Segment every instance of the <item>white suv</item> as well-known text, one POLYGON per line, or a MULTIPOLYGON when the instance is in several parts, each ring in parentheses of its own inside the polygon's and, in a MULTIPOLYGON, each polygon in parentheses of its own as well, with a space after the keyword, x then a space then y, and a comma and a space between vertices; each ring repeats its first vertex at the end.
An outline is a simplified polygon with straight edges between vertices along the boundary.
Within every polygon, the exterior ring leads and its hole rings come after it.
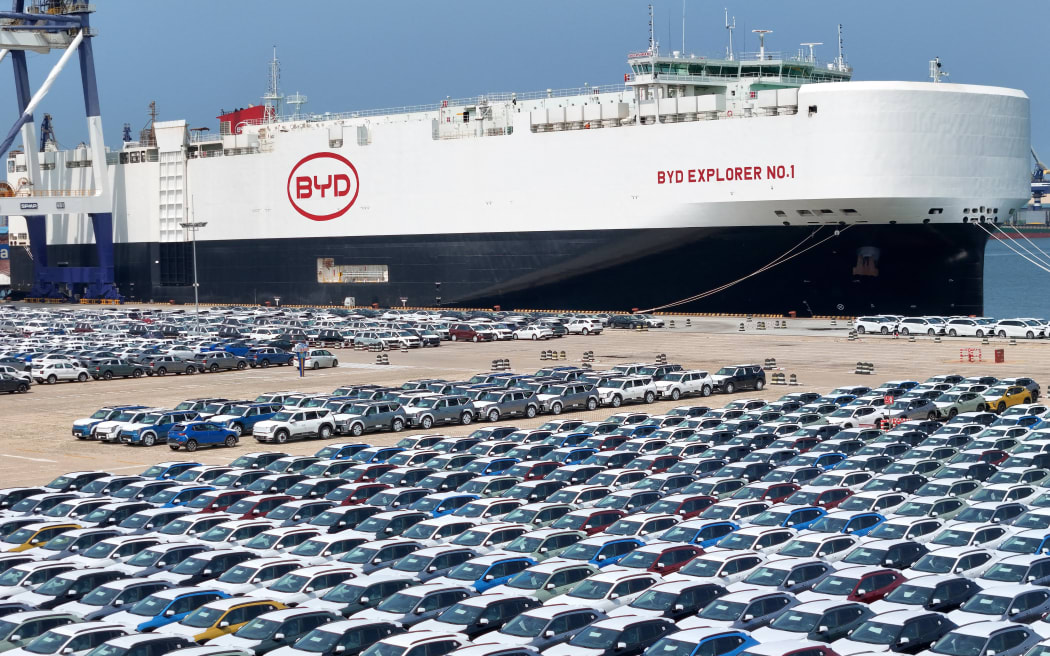
POLYGON ((566 328, 569 334, 579 334, 583 335, 594 334, 601 334, 603 327, 600 320, 594 319, 577 318, 570 321, 566 324, 566 328))
POLYGON ((50 360, 38 365, 34 365, 32 369, 33 378, 38 383, 47 383, 51 384, 61 381, 75 381, 83 382, 89 379, 89 375, 87 369, 80 365, 69 361, 50 360))
POLYGON ((1000 321, 992 328, 993 332, 1001 338, 1009 337, 1034 339, 1032 338, 1041 338, 1045 336, 1045 329, 1038 321, 1031 319, 1022 319, 1009 319, 1000 321))
POLYGON ((700 370, 667 372, 661 380, 655 382, 657 393, 661 398, 669 398, 676 401, 682 396, 693 394, 697 394, 704 397, 710 396, 714 387, 714 381, 709 372, 700 370))
POLYGON ((657 394, 657 389, 652 377, 634 376, 610 379, 604 383, 598 389, 599 398, 602 404, 618 407, 627 401, 641 401, 647 403, 651 403, 655 401, 657 394))
POLYGON ((329 408, 314 408, 293 410, 285 409, 275 414, 272 419, 259 422, 253 427, 252 435, 260 442, 274 442, 283 444, 293 439, 302 439, 312 437, 318 437, 322 439, 329 439, 334 434, 334 419, 329 408))

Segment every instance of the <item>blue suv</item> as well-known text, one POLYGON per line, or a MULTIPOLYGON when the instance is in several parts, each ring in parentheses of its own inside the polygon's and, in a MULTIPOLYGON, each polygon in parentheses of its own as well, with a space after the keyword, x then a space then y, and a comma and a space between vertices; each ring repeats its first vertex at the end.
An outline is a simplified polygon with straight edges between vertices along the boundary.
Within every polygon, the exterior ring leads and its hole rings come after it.
POLYGON ((151 446, 166 442, 168 433, 176 424, 193 420, 198 417, 198 413, 194 411, 168 410, 147 413, 139 423, 129 424, 120 430, 120 441, 125 444, 151 446))

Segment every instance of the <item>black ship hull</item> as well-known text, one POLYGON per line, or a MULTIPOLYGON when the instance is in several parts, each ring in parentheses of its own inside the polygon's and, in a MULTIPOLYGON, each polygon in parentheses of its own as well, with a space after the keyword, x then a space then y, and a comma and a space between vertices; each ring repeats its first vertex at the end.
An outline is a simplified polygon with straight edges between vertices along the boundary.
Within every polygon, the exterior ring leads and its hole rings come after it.
MULTIPOLYGON (((825 315, 882 313, 962 315, 982 313, 985 232, 973 224, 888 225, 857 224, 843 229, 837 226, 748 227, 462 234, 275 240, 199 241, 196 246, 200 299, 203 303, 271 304, 342 305, 349 296, 359 305, 402 306, 442 306, 617 311, 658 308, 686 299, 692 300, 665 308, 669 311, 825 315), (330 258, 335 265, 386 265, 387 282, 319 283, 319 258, 330 258)), ((191 243, 141 243, 115 244, 116 283, 127 300, 193 302, 193 268, 191 243)), ((47 252, 51 265, 91 266, 95 257, 91 245, 51 245, 47 252)), ((33 264, 23 249, 13 249, 13 291, 29 291, 33 264)))

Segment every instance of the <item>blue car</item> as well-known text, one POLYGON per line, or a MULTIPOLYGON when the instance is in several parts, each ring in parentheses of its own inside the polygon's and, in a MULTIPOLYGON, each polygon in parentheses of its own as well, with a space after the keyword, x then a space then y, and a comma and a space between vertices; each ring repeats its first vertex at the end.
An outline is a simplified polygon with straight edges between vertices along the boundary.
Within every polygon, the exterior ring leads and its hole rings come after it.
MULTIPOLYGON (((682 656, 735 656, 760 643, 747 632, 721 627, 703 627, 674 632, 659 639, 643 653, 647 656, 668 653, 672 653, 682 656)), ((815 649, 814 654, 825 653, 815 649)))
POLYGON ((1050 553, 1050 533, 1045 529, 1029 529, 1016 534, 1008 538, 998 546, 997 550, 1005 552, 1023 554, 1039 554, 1050 553))
POLYGON ((294 358, 294 354, 279 348, 270 346, 272 347, 257 347, 248 350, 244 355, 248 363, 252 368, 259 367, 268 367, 272 365, 287 365, 291 364, 294 358))
POLYGON ((798 530, 803 530, 808 528, 827 513, 826 509, 816 506, 786 506, 782 504, 757 514, 751 521, 751 525, 789 527, 798 530))
POLYGON ((202 463, 196 462, 177 461, 173 462, 164 462, 158 463, 148 468, 139 475, 147 479, 152 479, 160 481, 173 479, 185 471, 194 467, 201 466, 202 463))
POLYGON ((683 522, 667 530, 658 537, 664 541, 691 544, 695 544, 704 548, 712 546, 729 533, 739 530, 740 526, 734 522, 718 520, 712 520, 695 519, 683 522))
POLYGON ((314 456, 322 459, 337 460, 350 459, 353 455, 370 447, 368 443, 334 443, 326 446, 315 453, 314 456))
POLYGON ((171 508, 185 505, 201 494, 218 489, 212 486, 202 485, 181 485, 176 487, 167 488, 158 492, 148 499, 149 502, 163 508, 171 508))
POLYGON ((559 559, 564 559, 585 562, 600 568, 617 563, 629 553, 646 544, 635 538, 629 538, 605 536, 586 538, 569 547, 559 555, 559 559))
POLYGON ((453 568, 445 577, 459 584, 472 586, 478 593, 483 593, 496 586, 501 585, 520 572, 538 563, 531 558, 519 556, 494 554, 482 556, 471 559, 453 568))
POLYGON ((169 431, 167 439, 168 446, 175 452, 184 447, 187 452, 196 451, 200 446, 209 447, 223 446, 232 448, 238 444, 238 433, 218 423, 210 421, 193 421, 177 424, 169 431))
POLYGON ((160 410, 155 412, 149 412, 137 423, 128 424, 120 430, 119 438, 121 443, 126 444, 148 446, 166 442, 169 431, 177 424, 198 418, 198 413, 194 411, 166 410, 160 410))
POLYGON ((454 492, 442 492, 428 495, 419 499, 409 506, 409 510, 425 511, 435 518, 450 514, 471 502, 480 498, 478 495, 452 491, 454 492))
POLYGON ((75 420, 72 427, 72 435, 79 439, 88 439, 94 437, 94 430, 97 425, 104 421, 115 419, 121 412, 129 410, 138 410, 148 407, 140 405, 115 405, 101 408, 88 417, 75 420))
POLYGON ((993 422, 989 427, 1012 426, 1018 426, 1028 428, 1031 430, 1035 430, 1046 427, 1045 420, 1039 416, 1031 415, 1015 415, 1013 416, 1001 417, 993 422))
POLYGON ((127 615, 129 621, 142 621, 135 626, 135 630, 140 633, 149 632, 170 624, 179 622, 192 612, 206 604, 231 596, 219 590, 182 587, 159 591, 147 597, 128 610, 117 615, 127 615))
POLYGON ((885 517, 879 513, 862 511, 834 511, 819 518, 809 526, 810 530, 823 533, 838 533, 864 536, 880 524, 885 521, 885 517))
POLYGON ((827 471, 833 469, 847 457, 844 453, 836 452, 824 452, 820 453, 806 453, 796 456, 789 460, 784 464, 788 466, 815 466, 827 471))
POLYGON ((576 446, 581 444, 593 434, 586 432, 578 432, 560 433, 552 434, 543 440, 542 444, 551 445, 557 448, 576 446))
POLYGON ((557 449, 548 454, 546 459, 562 463, 565 465, 572 465, 581 464, 589 457, 597 453, 597 449, 582 447, 568 447, 557 449))
POLYGON ((481 476, 492 476, 505 474, 509 469, 520 462, 515 458, 497 456, 493 457, 479 458, 470 462, 461 469, 463 471, 481 476))

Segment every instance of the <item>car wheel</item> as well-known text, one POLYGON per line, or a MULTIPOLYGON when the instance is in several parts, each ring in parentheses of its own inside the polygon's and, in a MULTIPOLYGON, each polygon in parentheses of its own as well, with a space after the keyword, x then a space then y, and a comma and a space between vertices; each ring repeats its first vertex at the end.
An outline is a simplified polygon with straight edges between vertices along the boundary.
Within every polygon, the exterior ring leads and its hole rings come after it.
POLYGON ((998 334, 998 335, 1000 338, 1004 338, 1006 337, 1006 333, 1005 330, 1000 330, 998 334))
POLYGON ((477 341, 478 343, 478 337, 479 336, 475 335, 472 337, 472 341, 476 343, 477 341))
POLYGON ((237 444, 237 438, 231 435, 227 437, 224 441, 225 446, 229 448, 234 448, 237 444))
POLYGON ((927 332, 928 336, 932 336, 931 337, 935 335, 935 330, 931 328, 927 332))
POLYGON ((536 406, 528 405, 525 411, 525 416, 528 418, 534 418, 537 414, 537 410, 536 406))
POLYGON ((591 397, 592 398, 588 398, 586 405, 587 410, 592 411, 598 408, 598 402, 595 398, 591 397))
POLYGON ((655 400, 655 394, 650 391, 645 393, 644 398, 644 402, 647 404, 652 404, 655 400))
POLYGON ((988 409, 986 405, 982 403, 977 406, 977 412, 984 412, 988 409))
POLYGON ((890 332, 889 331, 888 327, 884 326, 882 328, 881 326, 880 332, 881 334, 886 335, 890 332))
POLYGON ((490 422, 495 422, 499 420, 500 414, 498 410, 492 409, 487 415, 487 417, 490 422))
POLYGON ((196 367, 191 365, 189 366, 188 366, 185 373, 188 375, 192 375, 197 373, 198 371, 196 367))
POLYGON ((709 385, 703 385, 701 391, 701 397, 709 397, 712 393, 712 387, 709 385))
POLYGON ((194 440, 188 440, 185 445, 186 451, 188 452, 192 452, 196 451, 198 447, 198 443, 194 440))
POLYGON ((952 419, 958 414, 958 410, 955 408, 951 408, 948 412, 948 420, 952 419))
POLYGON ((103 372, 102 377, 105 380, 110 380, 114 377, 111 371, 107 371, 103 372))
POLYGON ((78 382, 84 382, 88 380, 88 375, 85 373, 81 372, 77 377, 78 382))
POLYGON ((327 425, 322 425, 319 430, 319 439, 327 439, 331 438, 333 432, 331 426, 327 425))
POLYGON ((461 415, 461 424, 466 425, 471 424, 473 420, 473 416, 472 413, 466 412, 461 415))
POLYGON ((433 419, 428 415, 423 417, 420 421, 420 427, 424 429, 429 430, 433 425, 433 419))
POLYGON ((212 363, 209 368, 209 372, 214 373, 218 371, 219 367, 217 363, 212 363))
POLYGON ((156 371, 157 375, 161 376, 165 376, 167 372, 166 368, 162 367, 161 367, 156 371))
POLYGON ((289 437, 288 431, 283 430, 275 433, 275 441, 280 444, 284 444, 288 441, 289 437))
POLYGON ((338 367, 338 361, 337 359, 333 359, 332 362, 332 367, 338 367))
POLYGON ((539 336, 535 333, 534 332, 531 338, 533 341, 537 341, 539 338, 539 336))
POLYGON ((242 370, 246 368, 248 364, 244 361, 239 361, 237 364, 237 368, 238 370, 242 370))
MULTIPOLYGON (((155 445, 157 439, 155 434, 151 433, 145 433, 142 438, 142 442, 144 446, 151 447, 155 445)), ((187 450, 189 450, 189 443, 187 443, 187 450)))
POLYGON ((956 329, 953 328, 948 330, 948 335, 952 337, 956 337, 958 335, 956 329))
POLYGON ((138 378, 142 376, 144 372, 140 369, 134 369, 132 373, 132 377, 134 378, 138 378))
POLYGON ((181 447, 177 444, 168 444, 169 448, 173 451, 178 451, 181 447))
POLYGON ((315 370, 319 369, 320 367, 319 362, 316 361, 312 363, 312 369, 315 370))
POLYGON ((732 382, 728 382, 724 385, 723 389, 726 394, 731 394, 735 392, 735 384, 732 382))
POLYGON ((46 380, 48 384, 53 384, 57 383, 57 377, 53 374, 48 376, 46 380))
POLYGON ((22 383, 18 385, 17 390, 18 393, 24 393, 28 392, 29 388, 28 384, 22 383))
POLYGON ((270 365, 270 360, 268 359, 263 359, 259 364, 260 366, 264 368, 268 368, 270 365))
POLYGON ((581 334, 585 336, 590 334, 588 333, 590 333, 589 329, 585 328, 581 331, 581 334))
POLYGON ((404 420, 400 418, 394 418, 391 424, 391 428, 393 432, 401 432, 404 428, 404 420))
POLYGON ((551 413, 555 415, 559 415, 562 411, 562 403, 554 403, 551 407, 551 413))
POLYGON ((1034 333, 1031 331, 1027 331, 1026 334, 1026 338, 1029 339, 1034 339, 1034 333))
POLYGON ((901 335, 907 336, 910 334, 910 330, 906 327, 905 327, 900 330, 901 335))
POLYGON ((238 423, 234 423, 228 428, 234 432, 237 437, 243 435, 244 430, 242 425, 238 423))
POLYGON ((620 407, 622 404, 622 398, 618 395, 614 395, 611 400, 612 407, 620 407))
POLYGON ((673 388, 670 393, 671 400, 675 401, 679 400, 681 396, 681 391, 677 388, 673 388))
POLYGON ((454 334, 450 336, 450 341, 454 341, 453 342, 457 341, 457 336, 454 334))
POLYGON ((760 379, 756 381, 755 386, 755 390, 758 391, 762 390, 765 384, 766 383, 762 380, 760 379))
POLYGON ((856 332, 859 334, 865 334, 866 330, 864 326, 860 325, 859 324, 856 328, 856 332))
POLYGON ((356 423, 351 426, 350 430, 350 434, 354 436, 361 436, 364 431, 363 425, 359 423, 356 423))
POLYGON ((998 413, 1002 413, 1006 408, 1006 406, 1005 402, 1001 401, 1000 401, 997 406, 996 410, 998 413))
POLYGON ((937 418, 937 412, 933 411, 932 411, 927 414, 927 419, 930 420, 936 420, 937 418))

